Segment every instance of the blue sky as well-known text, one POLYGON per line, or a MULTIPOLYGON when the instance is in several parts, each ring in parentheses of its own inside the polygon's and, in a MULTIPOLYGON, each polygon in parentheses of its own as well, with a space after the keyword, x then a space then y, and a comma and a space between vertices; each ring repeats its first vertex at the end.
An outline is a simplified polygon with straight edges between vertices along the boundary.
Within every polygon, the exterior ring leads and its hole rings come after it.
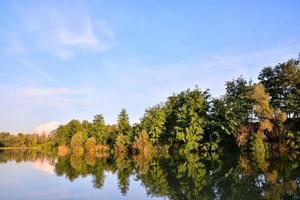
POLYGON ((103 113, 108 123, 114 123, 119 112, 123 108, 127 109, 132 122, 137 122, 147 107, 163 101, 171 94, 196 85, 203 89, 209 88, 214 96, 224 94, 224 82, 241 75, 249 79, 255 80, 261 67, 285 61, 290 58, 296 58, 300 49, 300 2, 284 0, 272 1, 196 1, 168 0, 135 0, 122 1, 118 0, 64 1, 7 1, 3 0, 0 9, 0 111, 0 131, 23 132, 33 131, 36 126, 53 121, 64 123, 73 118, 91 120, 95 114, 103 113))

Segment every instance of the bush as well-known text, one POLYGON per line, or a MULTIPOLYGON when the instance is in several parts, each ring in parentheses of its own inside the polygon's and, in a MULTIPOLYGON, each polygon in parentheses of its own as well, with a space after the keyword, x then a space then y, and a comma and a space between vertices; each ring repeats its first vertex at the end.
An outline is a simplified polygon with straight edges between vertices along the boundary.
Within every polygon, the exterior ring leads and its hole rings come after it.
POLYGON ((69 148, 68 147, 64 145, 60 145, 58 148, 58 155, 61 156, 65 156, 69 154, 69 148))
POLYGON ((128 150, 129 138, 128 136, 121 134, 119 134, 116 139, 115 149, 116 153, 116 154, 123 153, 127 153, 128 150))
POLYGON ((70 146, 72 150, 72 152, 76 155, 83 155, 84 153, 84 147, 83 149, 84 140, 83 135, 80 133, 76 133, 71 139, 70 146))
POLYGON ((97 140, 93 137, 89 137, 91 138, 88 138, 85 144, 85 148, 86 152, 90 153, 91 154, 97 153, 96 152, 96 144, 97 146, 96 141, 97 140))
POLYGON ((146 157, 151 156, 154 152, 154 148, 152 144, 146 131, 142 131, 139 135, 139 136, 135 138, 135 142, 133 144, 133 148, 137 150, 139 154, 141 154, 146 157))

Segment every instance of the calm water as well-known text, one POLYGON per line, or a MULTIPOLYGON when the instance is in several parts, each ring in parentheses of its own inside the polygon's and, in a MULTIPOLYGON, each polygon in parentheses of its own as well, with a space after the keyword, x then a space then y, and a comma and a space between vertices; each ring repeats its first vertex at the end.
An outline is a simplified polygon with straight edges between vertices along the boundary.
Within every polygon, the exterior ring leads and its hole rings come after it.
POLYGON ((64 157, 58 157, 35 152, 24 152, 2 151, 0 155, 0 200, 13 199, 31 200, 38 199, 56 200, 99 199, 189 199, 270 199, 300 199, 300 167, 299 157, 292 155, 282 158, 267 159, 260 159, 247 155, 232 155, 225 157, 221 155, 196 155, 192 154, 184 157, 178 155, 150 158, 121 156, 114 158, 107 155, 88 155, 81 157, 70 156, 64 157))

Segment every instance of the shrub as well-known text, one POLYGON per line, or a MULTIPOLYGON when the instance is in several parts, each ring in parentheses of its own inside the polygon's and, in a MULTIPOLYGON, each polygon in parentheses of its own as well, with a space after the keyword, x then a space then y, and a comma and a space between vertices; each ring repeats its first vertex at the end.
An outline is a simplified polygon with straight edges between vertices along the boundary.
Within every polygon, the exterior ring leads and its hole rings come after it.
POLYGON ((60 145, 59 147, 58 145, 58 155, 61 156, 65 156, 69 154, 69 148, 68 147, 64 145, 60 145))
POLYGON ((97 140, 93 137, 89 137, 91 138, 88 138, 85 144, 85 148, 86 152, 91 153, 89 154, 94 154, 96 151, 96 144, 97 146, 96 141, 97 140))
POLYGON ((116 139, 115 148, 116 154, 123 153, 127 153, 128 150, 129 138, 128 136, 121 134, 119 134, 116 139))
POLYGON ((133 148, 137 150, 139 154, 141 154, 146 157, 151 156, 154 152, 154 148, 146 131, 142 131, 139 135, 139 136, 135 138, 135 142, 133 144, 133 148))

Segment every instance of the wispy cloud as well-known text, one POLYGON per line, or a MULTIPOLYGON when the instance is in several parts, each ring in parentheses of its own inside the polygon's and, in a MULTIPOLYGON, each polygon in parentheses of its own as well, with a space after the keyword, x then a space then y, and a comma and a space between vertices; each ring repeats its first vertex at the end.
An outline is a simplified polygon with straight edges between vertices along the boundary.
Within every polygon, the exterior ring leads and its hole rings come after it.
POLYGON ((56 88, 17 88, 16 92, 17 96, 19 96, 31 104, 35 104, 43 106, 61 107, 79 105, 85 105, 89 104, 92 100, 89 96, 93 94, 93 90, 89 89, 78 89, 63 87, 58 87, 56 88))
POLYGON ((93 89, 78 88, 58 87, 29 87, 15 86, 15 87, 7 85, 0 85, 0 92, 6 95, 1 98, 0 102, 1 102, 0 106, 6 105, 23 106, 28 108, 44 106, 47 107, 57 107, 59 108, 68 106, 89 105, 93 100, 91 96, 95 94, 93 89))
POLYGON ((3 94, 0 99, 0 109, 2 113, 0 117, 0 131, 10 131, 17 134, 20 131, 27 133, 32 132, 33 128, 37 126, 37 124, 41 124, 46 121, 56 120, 64 123, 73 118, 81 118, 82 109, 88 108, 93 104, 95 93, 93 89, 87 88, 53 87, 16 86, 12 86, 7 84, 0 84, 0 93, 3 94))
POLYGON ((47 80, 48 81, 53 82, 54 80, 51 75, 46 72, 40 67, 32 63, 22 59, 18 59, 18 60, 21 65, 21 67, 25 67, 37 75, 47 80))
MULTIPOLYGON (((124 107, 129 110, 131 122, 137 122, 144 112, 144 108, 166 100, 166 98, 174 92, 178 92, 185 89, 193 87, 197 84, 202 89, 210 89, 214 97, 224 94, 224 83, 232 78, 244 75, 247 80, 251 78, 255 81, 258 74, 262 67, 269 65, 274 65, 280 62, 284 62, 291 58, 297 58, 299 50, 300 43, 296 41, 292 41, 274 47, 258 51, 232 52, 217 52, 196 55, 182 60, 154 67, 143 63, 137 63, 123 62, 117 59, 104 66, 105 69, 100 71, 105 74, 99 81, 99 74, 94 73, 95 81, 92 77, 84 83, 84 87, 13 87, 5 85, 0 85, 0 93, 5 94, 0 100, 0 108, 6 116, 10 114, 12 108, 17 110, 13 113, 24 113, 21 109, 35 110, 32 117, 37 113, 40 116, 44 115, 43 121, 53 120, 63 121, 71 119, 71 117, 91 119, 95 113, 103 113, 108 123, 115 123, 118 112, 124 107), (58 118, 65 115, 64 119, 58 118)), ((9 124, 7 119, 3 117, 3 123, 9 124)), ((32 122, 31 128, 37 125, 32 122)), ((26 119, 26 115, 21 119, 26 119)))
POLYGON ((171 18, 176 20, 176 21, 181 23, 184 22, 183 19, 177 16, 172 12, 162 7, 150 0, 146 0, 147 3, 152 7, 158 10, 165 15, 171 18))
POLYGON ((115 122, 116 116, 119 111, 122 107, 126 107, 129 111, 132 122, 137 122, 143 114, 145 108, 166 100, 168 96, 175 92, 179 92, 188 88, 192 88, 197 84, 202 90, 209 89, 215 98, 225 93, 225 82, 242 75, 248 80, 253 79, 255 82, 259 72, 264 66, 275 65, 280 62, 284 62, 291 58, 296 58, 299 50, 300 43, 294 41, 279 45, 269 49, 264 49, 259 51, 235 52, 226 53, 225 52, 200 54, 179 61, 154 67, 146 65, 142 63, 130 63, 120 68, 120 64, 117 63, 106 66, 107 70, 106 78, 110 81, 108 86, 101 86, 101 93, 93 97, 98 99, 94 102, 101 102, 94 106, 106 116, 109 122, 115 122))
POLYGON ((105 20, 92 20, 86 4, 82 1, 72 1, 72 4, 63 1, 58 4, 53 3, 52 1, 48 2, 42 1, 44 2, 36 2, 33 4, 19 4, 15 6, 16 10, 26 29, 25 34, 30 35, 32 46, 46 51, 52 53, 62 59, 68 59, 80 51, 83 50, 98 52, 104 51, 112 47, 114 39, 113 31, 109 28, 105 20))
POLYGON ((13 55, 20 54, 25 54, 29 51, 28 50, 22 42, 14 37, 12 37, 8 39, 7 43, 9 43, 5 46, 5 50, 4 51, 8 53, 13 55))

